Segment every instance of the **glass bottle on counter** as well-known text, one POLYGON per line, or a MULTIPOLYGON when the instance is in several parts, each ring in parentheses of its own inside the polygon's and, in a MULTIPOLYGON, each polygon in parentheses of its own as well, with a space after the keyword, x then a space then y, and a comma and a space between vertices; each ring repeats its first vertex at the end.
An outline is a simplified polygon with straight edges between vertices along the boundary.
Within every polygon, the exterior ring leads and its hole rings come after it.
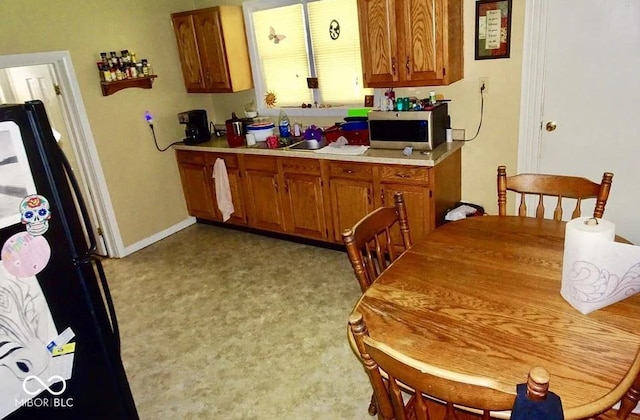
POLYGON ((284 109, 281 109, 278 120, 278 124, 280 137, 289 137, 291 136, 290 125, 290 121, 284 109))

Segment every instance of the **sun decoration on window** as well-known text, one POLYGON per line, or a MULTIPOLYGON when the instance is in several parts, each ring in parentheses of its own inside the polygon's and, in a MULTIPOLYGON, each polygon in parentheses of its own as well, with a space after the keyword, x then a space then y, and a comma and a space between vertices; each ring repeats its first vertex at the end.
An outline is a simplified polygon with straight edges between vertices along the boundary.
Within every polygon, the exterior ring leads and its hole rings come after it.
POLYGON ((267 107, 271 108, 275 106, 276 102, 276 94, 271 91, 267 91, 266 95, 265 93, 264 101, 267 107))

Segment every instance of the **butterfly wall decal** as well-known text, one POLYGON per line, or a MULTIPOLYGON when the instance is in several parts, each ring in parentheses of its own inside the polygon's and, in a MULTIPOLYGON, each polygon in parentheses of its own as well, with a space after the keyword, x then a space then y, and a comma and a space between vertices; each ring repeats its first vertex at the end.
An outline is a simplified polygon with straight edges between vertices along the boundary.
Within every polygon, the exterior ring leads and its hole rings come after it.
POLYGON ((277 44, 282 40, 286 38, 286 36, 284 35, 276 35, 275 29, 272 27, 270 27, 269 40, 273 40, 274 43, 277 44))

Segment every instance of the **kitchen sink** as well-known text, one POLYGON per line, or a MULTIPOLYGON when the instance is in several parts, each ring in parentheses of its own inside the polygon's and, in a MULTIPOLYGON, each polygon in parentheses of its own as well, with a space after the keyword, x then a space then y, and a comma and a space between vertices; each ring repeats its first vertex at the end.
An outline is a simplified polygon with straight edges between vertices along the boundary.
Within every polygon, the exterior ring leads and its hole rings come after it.
POLYGON ((326 140, 322 139, 323 140, 304 140, 300 142, 294 144, 288 147, 288 149, 293 150, 316 150, 322 148, 328 144, 326 140))

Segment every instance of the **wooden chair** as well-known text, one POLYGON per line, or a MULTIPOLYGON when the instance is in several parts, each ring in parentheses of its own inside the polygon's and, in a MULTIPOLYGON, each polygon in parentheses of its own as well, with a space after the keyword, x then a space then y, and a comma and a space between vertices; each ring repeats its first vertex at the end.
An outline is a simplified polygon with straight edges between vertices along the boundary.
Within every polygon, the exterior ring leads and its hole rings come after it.
MULTIPOLYGON (((350 327, 363 363, 372 385, 378 406, 379 418, 387 420, 395 419, 400 420, 415 419, 420 420, 437 419, 454 420, 477 419, 491 419, 490 412, 511 410, 515 401, 516 389, 507 389, 491 379, 470 376, 441 369, 413 359, 396 351, 387 345, 371 338, 361 314, 353 312, 349 318, 350 327), (459 406, 468 407, 470 411, 462 410, 459 406)), ((549 374, 544 368, 536 367, 529 372, 527 383, 528 399, 545 400, 548 390, 549 374)))
POLYGON ((400 229, 404 249, 408 249, 411 245, 411 241, 406 209, 402 193, 397 192, 394 196, 395 207, 381 207, 372 212, 359 221, 350 229, 345 229, 342 235, 348 255, 363 294, 373 282, 401 253, 396 248, 391 233, 391 228, 397 223, 400 229))
MULTIPOLYGON (((351 228, 343 231, 343 238, 349 258, 363 294, 375 280, 401 253, 397 251, 391 234, 391 228, 398 223, 405 251, 411 246, 411 240, 406 209, 402 192, 394 193, 394 207, 381 207, 364 217, 351 228)), ((367 412, 373 417, 377 413, 374 393, 367 412)))
POLYGON ((506 215, 506 196, 507 190, 514 191, 520 194, 520 203, 518 209, 518 216, 526 217, 527 209, 525 198, 526 194, 538 195, 538 203, 536 209, 536 218, 543 219, 545 210, 543 200, 545 196, 557 197, 553 220, 562 220, 562 198, 569 198, 576 199, 576 205, 572 213, 572 219, 576 218, 581 216, 581 200, 589 198, 596 198, 596 202, 593 217, 602 218, 611 186, 613 174, 605 171, 600 185, 585 178, 570 176, 525 173, 507 177, 505 166, 499 166, 497 172, 498 207, 500 216, 506 215))

